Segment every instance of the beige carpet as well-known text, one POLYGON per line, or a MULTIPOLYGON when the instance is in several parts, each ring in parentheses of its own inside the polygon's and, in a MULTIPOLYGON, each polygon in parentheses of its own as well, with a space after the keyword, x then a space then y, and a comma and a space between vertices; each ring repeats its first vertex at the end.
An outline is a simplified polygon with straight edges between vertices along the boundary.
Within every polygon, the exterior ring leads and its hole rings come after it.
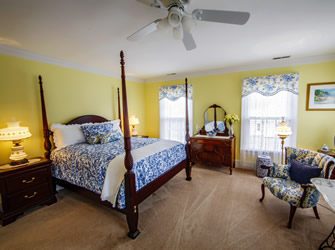
POLYGON ((184 181, 184 171, 178 175, 140 206, 140 216, 139 227, 142 233, 135 241, 126 237, 127 230, 126 221, 122 214, 99 205, 71 192, 64 190, 58 194, 58 202, 54 205, 42 207, 29 212, 12 224, 5 227, 0 227, 0 249, 159 249, 292 249, 317 249, 320 243, 330 232, 335 222, 335 215, 324 207, 319 206, 320 220, 315 219, 312 209, 298 209, 291 231, 286 228, 289 208, 288 204, 277 199, 267 192, 263 203, 259 202, 261 180, 254 176, 254 172, 236 169, 231 177, 226 171, 221 172, 196 166, 193 170, 193 182, 184 181))

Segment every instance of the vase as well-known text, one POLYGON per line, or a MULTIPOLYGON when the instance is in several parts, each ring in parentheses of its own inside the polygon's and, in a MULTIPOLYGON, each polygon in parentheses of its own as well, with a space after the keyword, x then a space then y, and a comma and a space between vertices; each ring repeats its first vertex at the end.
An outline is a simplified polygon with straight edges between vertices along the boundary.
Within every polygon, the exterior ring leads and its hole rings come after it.
POLYGON ((234 131, 232 122, 229 127, 229 131, 228 132, 230 137, 234 136, 234 131))

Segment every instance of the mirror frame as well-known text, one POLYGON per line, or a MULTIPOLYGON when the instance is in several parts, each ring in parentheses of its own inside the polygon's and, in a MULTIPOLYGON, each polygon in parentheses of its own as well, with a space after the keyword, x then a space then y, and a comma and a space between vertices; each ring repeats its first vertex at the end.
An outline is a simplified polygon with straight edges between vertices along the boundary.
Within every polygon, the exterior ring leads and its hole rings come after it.
MULTIPOLYGON (((199 130, 199 134, 204 135, 208 134, 207 133, 205 129, 206 121, 206 116, 207 112, 211 109, 214 109, 214 128, 217 129, 217 109, 221 109, 223 112, 225 117, 227 113, 222 107, 216 104, 213 104, 206 109, 204 113, 204 125, 200 131, 199 130)), ((227 125, 225 121, 223 121, 225 126, 225 128, 224 132, 219 132, 215 135, 220 136, 228 136, 228 129, 227 125)))

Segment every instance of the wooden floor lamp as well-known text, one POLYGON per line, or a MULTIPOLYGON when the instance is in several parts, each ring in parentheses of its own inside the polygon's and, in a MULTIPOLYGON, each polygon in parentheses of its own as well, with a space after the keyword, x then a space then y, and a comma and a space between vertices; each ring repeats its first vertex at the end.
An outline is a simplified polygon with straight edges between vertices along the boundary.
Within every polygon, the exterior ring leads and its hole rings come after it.
POLYGON ((276 131, 277 135, 281 140, 281 149, 282 153, 281 158, 281 163, 284 164, 284 147, 285 139, 292 134, 292 130, 291 129, 288 125, 284 118, 284 116, 281 121, 276 128, 276 131))

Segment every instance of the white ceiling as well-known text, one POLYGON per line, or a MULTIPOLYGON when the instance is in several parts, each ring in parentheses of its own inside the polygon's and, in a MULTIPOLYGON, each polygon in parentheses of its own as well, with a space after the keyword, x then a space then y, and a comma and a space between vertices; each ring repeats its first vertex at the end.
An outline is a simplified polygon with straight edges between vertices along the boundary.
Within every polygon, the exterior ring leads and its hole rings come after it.
POLYGON ((197 44, 197 49, 190 51, 185 50, 181 41, 175 41, 170 33, 153 33, 140 42, 130 42, 125 38, 138 29, 158 18, 165 17, 166 11, 148 7, 134 0, 31 0, 27 1, 17 0, 0 0, 0 44, 7 45, 41 55, 50 57, 85 66, 109 71, 119 76, 119 52, 122 48, 126 54, 127 75, 143 79, 157 78, 173 72, 180 73, 185 73, 252 64, 262 62, 271 62, 271 57, 290 55, 295 58, 335 54, 335 0, 209 0, 205 1, 197 0, 191 1, 190 9, 201 8, 234 10, 251 12, 250 22, 243 26, 203 22, 199 22, 192 32, 197 44))

